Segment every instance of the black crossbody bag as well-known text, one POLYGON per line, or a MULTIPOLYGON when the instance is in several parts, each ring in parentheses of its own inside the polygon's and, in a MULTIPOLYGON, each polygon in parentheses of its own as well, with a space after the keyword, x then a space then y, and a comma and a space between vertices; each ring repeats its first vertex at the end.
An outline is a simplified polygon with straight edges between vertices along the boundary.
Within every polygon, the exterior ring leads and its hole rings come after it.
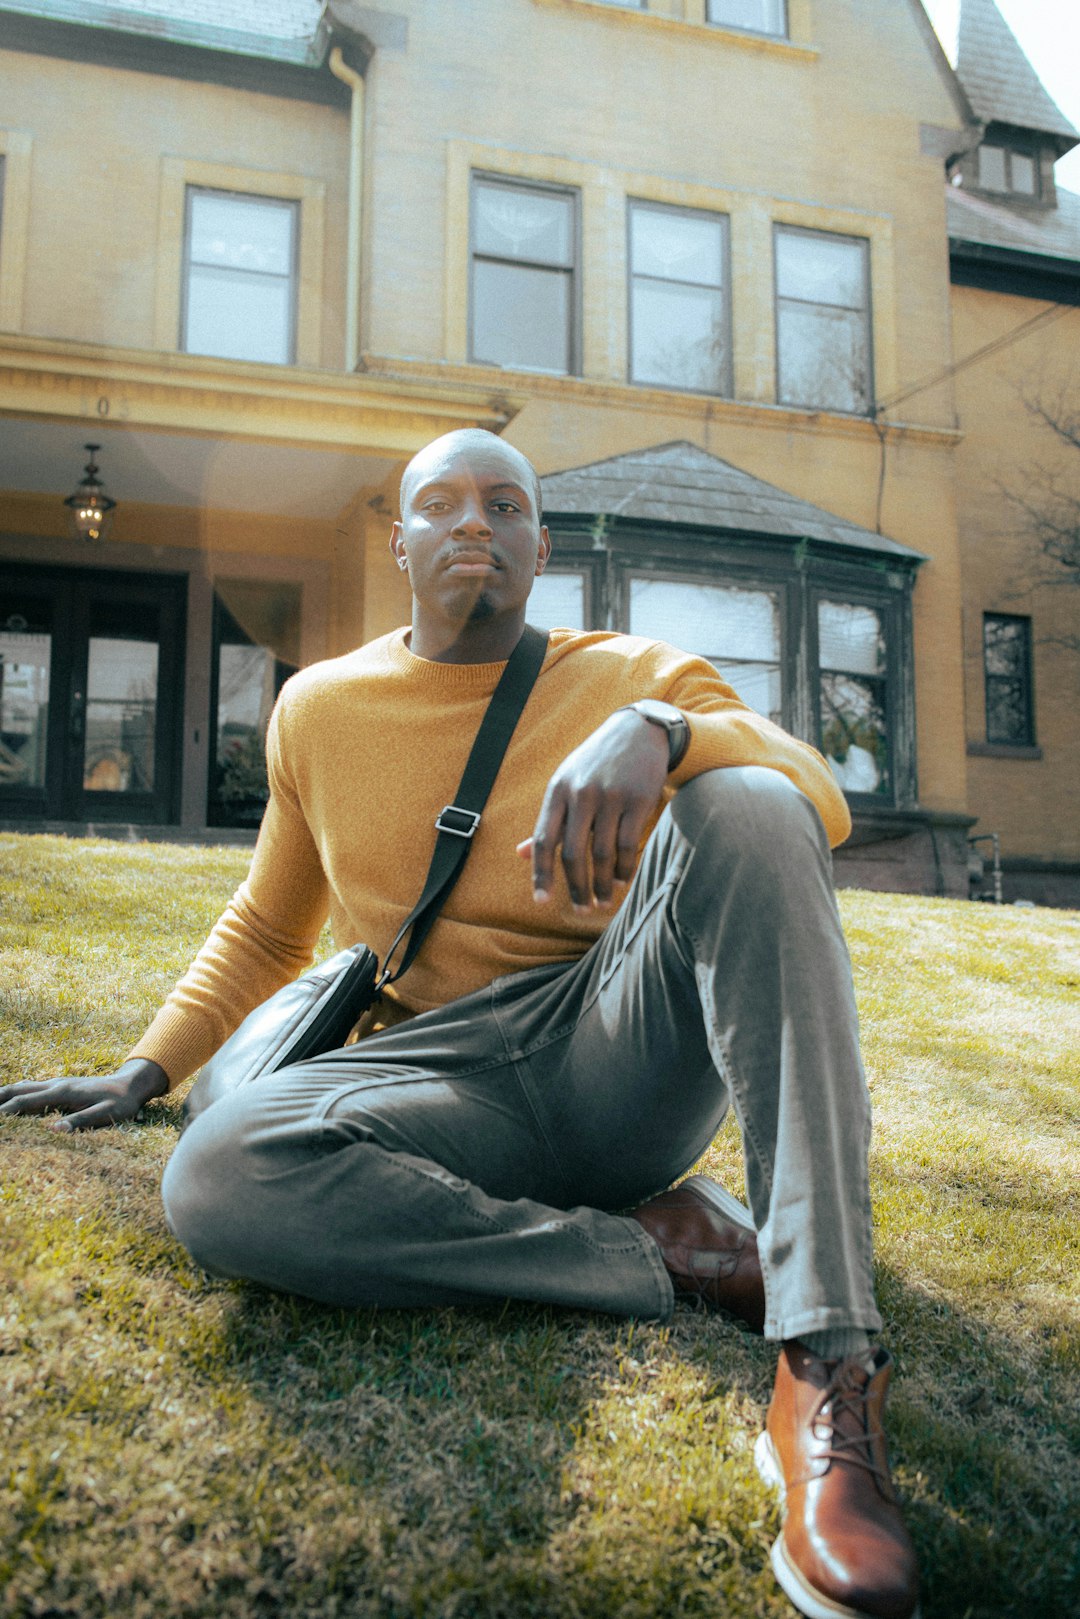
POLYGON ((385 986, 399 979, 410 967, 465 864, 476 831, 511 738, 542 665, 547 647, 547 635, 526 626, 492 695, 472 747, 453 803, 444 807, 436 818, 437 839, 422 892, 389 948, 381 973, 375 953, 363 942, 347 948, 285 987, 255 1009, 203 1068, 184 1104, 185 1125, 212 1103, 241 1085, 344 1045, 354 1026, 385 986), (405 940, 400 964, 394 969, 392 960, 405 940))

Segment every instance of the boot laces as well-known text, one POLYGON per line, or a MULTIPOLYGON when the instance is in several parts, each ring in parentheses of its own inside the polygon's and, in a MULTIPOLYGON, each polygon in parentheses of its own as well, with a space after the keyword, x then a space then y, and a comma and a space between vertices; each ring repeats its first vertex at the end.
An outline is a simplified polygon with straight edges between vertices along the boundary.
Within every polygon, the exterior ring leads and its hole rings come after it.
POLYGON ((889 1492, 890 1481, 887 1469, 873 1458, 873 1442, 885 1439, 880 1426, 871 1427, 869 1421, 870 1377, 856 1360, 849 1359, 839 1363, 816 1403, 810 1418, 811 1430, 817 1435, 820 1425, 828 1424, 831 1443, 819 1454, 821 1459, 855 1464, 867 1471, 889 1492), (841 1431, 841 1418, 850 1417, 850 1432, 841 1431))

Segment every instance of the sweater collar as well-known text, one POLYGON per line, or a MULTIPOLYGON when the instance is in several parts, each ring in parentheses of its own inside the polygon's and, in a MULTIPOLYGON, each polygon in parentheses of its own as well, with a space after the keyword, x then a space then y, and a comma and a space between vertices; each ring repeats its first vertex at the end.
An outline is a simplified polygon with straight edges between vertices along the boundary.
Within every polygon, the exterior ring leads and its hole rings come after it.
POLYGON ((493 690, 506 666, 506 660, 483 663, 445 663, 418 657, 409 648, 407 640, 411 632, 407 625, 392 632, 388 639, 388 656, 393 667, 414 682, 433 688, 486 692, 493 690))

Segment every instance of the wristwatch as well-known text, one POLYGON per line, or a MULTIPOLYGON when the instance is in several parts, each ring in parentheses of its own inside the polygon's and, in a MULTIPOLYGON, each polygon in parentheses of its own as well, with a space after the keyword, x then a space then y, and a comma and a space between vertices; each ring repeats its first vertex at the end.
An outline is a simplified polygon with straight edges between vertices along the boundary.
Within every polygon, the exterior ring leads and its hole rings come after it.
POLYGON ((624 706, 639 714, 650 723, 662 728, 667 734, 669 746, 668 772, 674 770, 686 753, 690 740, 690 726, 684 714, 673 705, 654 699, 643 699, 624 706))

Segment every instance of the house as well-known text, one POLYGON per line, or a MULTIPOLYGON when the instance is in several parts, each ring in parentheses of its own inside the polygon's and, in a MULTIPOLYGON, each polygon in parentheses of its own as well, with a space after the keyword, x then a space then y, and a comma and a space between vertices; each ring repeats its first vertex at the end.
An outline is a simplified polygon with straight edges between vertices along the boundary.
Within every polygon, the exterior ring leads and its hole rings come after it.
POLYGON ((823 748, 851 801, 856 832, 836 861, 840 883, 967 894, 970 831, 999 832, 1009 885, 1058 902, 1080 896, 1080 829, 1075 812, 1077 661, 1053 646, 1067 593, 1039 585, 1022 507, 992 497, 990 474, 1047 431, 1010 390, 1014 360, 1036 376, 1077 342, 1069 318, 1042 318, 1006 346, 1011 327, 1079 295, 1080 222, 1053 183, 1053 159, 1080 139, 1046 96, 989 0, 966 0, 953 64, 916 0, 399 0, 361 6, 351 0, 24 0, 0 6, 0 653, 0 817, 7 826, 138 829, 188 836, 249 836, 264 802, 260 727, 288 669, 378 635, 407 616, 406 586, 385 551, 401 463, 427 439, 462 424, 502 431, 537 463, 557 550, 534 601, 538 621, 618 627, 674 640, 713 659, 746 700, 823 748), (88 458, 81 527, 108 534, 74 538, 65 506, 88 458))

